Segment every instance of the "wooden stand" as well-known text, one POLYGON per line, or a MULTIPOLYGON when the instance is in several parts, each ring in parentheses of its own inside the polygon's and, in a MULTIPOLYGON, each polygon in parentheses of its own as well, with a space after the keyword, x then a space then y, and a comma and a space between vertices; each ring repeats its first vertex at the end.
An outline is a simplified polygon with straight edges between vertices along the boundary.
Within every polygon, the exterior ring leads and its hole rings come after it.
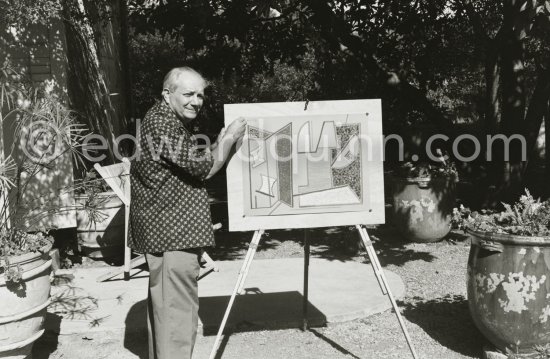
MULTIPOLYGON (((372 243, 365 228, 361 225, 355 225, 367 252, 368 257, 383 294, 388 296, 395 312, 404 335, 412 355, 414 359, 418 358, 410 337, 382 269, 372 243)), ((241 269, 239 272, 236 285, 231 296, 223 318, 218 331, 209 359, 215 359, 224 329, 228 318, 237 293, 242 291, 252 261, 264 231, 265 230, 256 230, 251 241, 241 269)), ((308 291, 309 261, 309 251, 308 230, 306 229, 304 241, 305 258, 304 265, 304 286, 303 329, 306 330, 308 325, 307 320, 308 291)))
POLYGON ((307 330, 309 325, 308 322, 308 296, 309 268, 310 247, 309 242, 309 230, 305 228, 304 237, 304 274, 303 303, 303 315, 302 330, 305 331, 307 330))

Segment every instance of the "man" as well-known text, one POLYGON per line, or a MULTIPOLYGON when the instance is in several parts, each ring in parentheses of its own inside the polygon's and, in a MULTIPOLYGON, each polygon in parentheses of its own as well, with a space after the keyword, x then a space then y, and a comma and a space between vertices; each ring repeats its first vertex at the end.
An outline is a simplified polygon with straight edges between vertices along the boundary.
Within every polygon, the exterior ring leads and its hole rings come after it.
POLYGON ((140 156, 131 166, 130 248, 145 254, 150 273, 148 299, 148 323, 149 359, 180 359, 191 358, 197 332, 198 318, 198 294, 197 281, 201 248, 214 245, 211 217, 204 181, 221 169, 233 145, 244 133, 245 123, 243 119, 236 120, 219 136, 215 144, 209 148, 201 150, 189 130, 189 123, 198 116, 204 101, 204 92, 207 82, 199 73, 188 67, 173 68, 166 76, 163 83, 162 100, 153 106, 146 115, 139 132, 140 156))

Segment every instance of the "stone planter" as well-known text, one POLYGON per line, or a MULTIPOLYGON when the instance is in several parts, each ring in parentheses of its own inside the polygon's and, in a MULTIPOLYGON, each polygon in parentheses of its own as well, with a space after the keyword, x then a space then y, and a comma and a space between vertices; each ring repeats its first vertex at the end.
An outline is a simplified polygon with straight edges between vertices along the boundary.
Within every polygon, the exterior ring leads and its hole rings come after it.
POLYGON ((109 258, 123 254, 124 240, 124 205, 114 192, 103 192, 98 195, 98 200, 95 206, 100 218, 96 220, 90 217, 90 213, 86 209, 86 196, 76 196, 77 211, 76 215, 77 219, 77 234, 79 249, 82 254, 94 259, 100 259, 109 258))
POLYGON ((393 195, 393 221, 401 233, 410 240, 417 242, 434 242, 440 240, 448 234, 451 228, 452 209, 455 203, 455 189, 456 185, 454 180, 447 178, 394 178, 393 183, 394 188, 393 195))
POLYGON ((534 354, 534 346, 550 344, 550 237, 529 237, 468 231, 471 236, 471 247, 468 264, 467 286, 469 307, 474 322, 487 339, 504 352, 508 349, 515 353, 526 354, 534 354))
POLYGON ((44 333, 43 326, 46 314, 46 309, 50 302, 50 281, 51 261, 48 252, 52 245, 41 248, 41 252, 9 257, 11 265, 20 265, 23 272, 21 282, 14 284, 6 281, 2 273, 0 280, 0 359, 19 359, 30 358, 33 343, 44 333))

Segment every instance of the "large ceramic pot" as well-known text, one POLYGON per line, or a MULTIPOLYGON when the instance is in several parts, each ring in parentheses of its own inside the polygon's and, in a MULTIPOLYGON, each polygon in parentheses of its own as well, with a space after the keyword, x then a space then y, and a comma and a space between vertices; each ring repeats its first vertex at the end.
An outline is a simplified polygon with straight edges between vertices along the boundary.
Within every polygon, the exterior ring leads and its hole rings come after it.
POLYGON ((509 349, 515 353, 533 353, 535 345, 547 345, 550 341, 550 237, 529 237, 468 231, 471 236, 471 248, 468 263, 467 287, 470 312, 476 325, 486 338, 502 351, 509 349))
POLYGON ((46 309, 50 302, 50 280, 51 260, 48 253, 51 245, 42 248, 39 252, 9 257, 10 264, 15 266, 19 265, 22 271, 22 280, 17 283, 6 282, 3 274, 0 275, 0 359, 19 359, 30 358, 33 343, 44 333, 43 326, 46 314, 46 309))
POLYGON ((110 258, 118 255, 122 255, 124 244, 124 205, 114 192, 103 192, 98 194, 97 201, 94 201, 93 207, 97 218, 92 217, 86 204, 88 199, 86 196, 77 196, 75 200, 78 208, 76 212, 77 222, 77 235, 80 252, 93 259, 99 259, 110 258))
POLYGON ((404 236, 413 241, 418 242, 434 242, 440 240, 448 234, 451 228, 452 211, 455 203, 455 190, 456 184, 453 178, 431 178, 394 178, 393 183, 393 222, 404 236))

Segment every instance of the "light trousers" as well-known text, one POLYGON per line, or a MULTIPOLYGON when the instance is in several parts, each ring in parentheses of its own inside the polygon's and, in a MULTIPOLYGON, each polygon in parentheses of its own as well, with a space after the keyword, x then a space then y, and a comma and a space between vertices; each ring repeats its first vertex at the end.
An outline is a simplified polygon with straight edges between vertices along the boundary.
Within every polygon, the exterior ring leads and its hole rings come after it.
POLYGON ((149 359, 191 359, 197 334, 199 301, 197 280, 200 269, 200 249, 190 249, 188 250, 170 251, 157 254, 146 254, 146 258, 150 271, 147 310, 149 353, 149 359))

